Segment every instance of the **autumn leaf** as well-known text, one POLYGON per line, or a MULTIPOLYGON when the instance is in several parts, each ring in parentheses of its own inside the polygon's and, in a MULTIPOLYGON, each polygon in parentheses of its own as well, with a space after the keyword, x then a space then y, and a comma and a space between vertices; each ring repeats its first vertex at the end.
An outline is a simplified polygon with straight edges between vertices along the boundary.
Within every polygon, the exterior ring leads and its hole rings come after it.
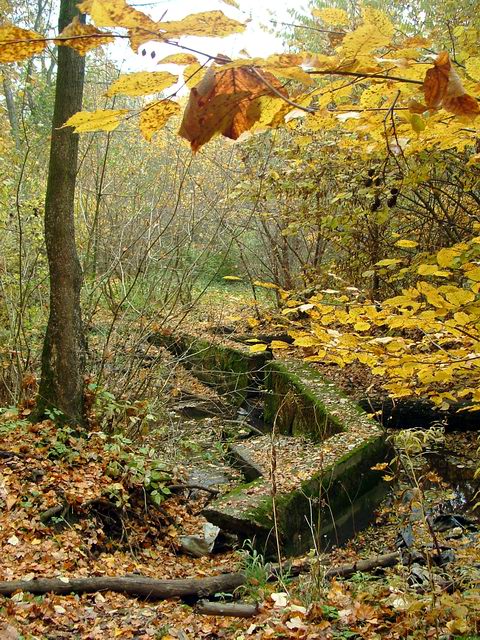
POLYGON ((408 103, 408 109, 410 113, 420 115, 424 113, 428 110, 428 107, 424 104, 421 103, 414 99, 410 99, 408 103))
POLYGON ((344 58, 356 60, 361 57, 369 55, 373 50, 387 46, 390 42, 394 32, 394 27, 384 12, 368 7, 364 7, 362 11, 363 23, 353 31, 347 34, 343 40, 341 49, 341 53, 344 58))
POLYGON ((130 96, 138 96, 158 93, 171 86, 178 80, 178 76, 165 71, 160 71, 156 72, 136 72, 120 76, 116 81, 112 83, 106 93, 107 96, 113 96, 119 94, 130 96))
POLYGON ((434 110, 440 108, 446 91, 449 80, 449 74, 451 66, 448 54, 444 52, 437 57, 433 68, 427 70, 423 86, 424 95, 427 107, 434 110))
POLYGON ((120 109, 116 110, 99 110, 91 112, 87 111, 78 112, 68 119, 62 128, 70 126, 73 127, 76 133, 90 132, 95 131, 112 131, 118 127, 122 120, 122 116, 129 112, 127 109, 120 109))
POLYGON ((184 19, 176 21, 152 22, 146 26, 140 25, 133 25, 129 32, 131 48, 135 51, 143 44, 153 40, 164 41, 169 38, 176 38, 184 36, 211 37, 222 37, 243 31, 245 27, 242 23, 227 17, 220 11, 212 11, 188 15, 184 19))
POLYGON ((77 5, 79 10, 83 13, 88 13, 95 23, 97 27, 112 27, 139 28, 155 30, 157 23, 142 12, 128 5, 125 0, 82 0, 84 1, 77 5))
POLYGON ((304 337, 299 337, 295 339, 294 345, 297 346, 306 348, 316 346, 318 345, 319 341, 318 339, 312 336, 302 336, 304 337))
POLYGON ((184 69, 183 76, 184 82, 187 87, 191 88, 198 85, 208 71, 208 67, 205 66, 205 64, 201 64, 197 61, 189 65, 184 69))
POLYGON ((233 60, 229 60, 222 64, 222 68, 223 70, 246 66, 255 67, 278 71, 291 68, 298 67, 303 64, 310 60, 311 56, 308 56, 295 53, 295 54, 286 53, 284 54, 275 54, 265 58, 250 58, 247 60, 244 58, 240 58, 233 60))
POLYGON ((167 56, 159 61, 158 64, 167 64, 188 65, 198 63, 197 59, 194 55, 185 53, 178 53, 176 54, 172 54, 167 56))
POLYGON ((39 34, 33 31, 17 27, 10 24, 6 24, 0 27, 0 63, 7 63, 20 61, 42 52, 45 48, 46 44, 45 39, 39 34))
POLYGON ((166 123, 169 119, 180 111, 180 105, 174 101, 168 100, 161 100, 163 101, 154 102, 147 105, 140 114, 139 127, 145 139, 149 141, 156 132, 163 128, 166 123))
POLYGON ((447 111, 456 115, 463 116, 476 117, 480 110, 477 100, 473 97, 466 93, 460 78, 451 63, 448 52, 443 52, 436 58, 433 68, 427 70, 423 85, 425 100, 428 109, 432 110, 436 110, 442 107, 447 111))
POLYGON ((279 286, 273 283, 269 282, 265 282, 256 280, 252 284, 255 286, 267 289, 279 289, 279 286))
POLYGON ((108 44, 114 41, 114 37, 98 29, 94 26, 85 24, 80 21, 80 17, 78 15, 73 18, 71 23, 64 29, 54 41, 59 46, 68 46, 76 50, 80 55, 84 55, 90 50, 105 44, 108 44))
POLYGON ((198 85, 191 90, 189 101, 185 110, 179 134, 191 143, 192 150, 196 151, 216 134, 221 134, 232 139, 236 139, 243 133, 251 128, 261 117, 261 105, 254 99, 264 96, 271 96, 276 94, 265 84, 264 80, 279 91, 283 91, 279 83, 274 76, 264 71, 254 71, 249 67, 242 67, 216 71, 211 67, 198 85))
POLYGON ((270 346, 273 349, 288 349, 292 346, 290 344, 280 340, 272 340, 270 346))
POLYGON ((222 11, 216 10, 187 15, 184 19, 177 21, 169 21, 158 23, 158 26, 168 38, 185 36, 222 37, 241 32, 245 29, 245 25, 224 15, 222 11))
POLYGON ((403 248, 415 248, 418 244, 418 242, 416 241, 405 239, 401 239, 394 244, 397 246, 403 248))
POLYGON ((265 352, 268 347, 268 345, 263 343, 257 343, 259 344, 252 345, 250 348, 250 352, 255 353, 265 352))

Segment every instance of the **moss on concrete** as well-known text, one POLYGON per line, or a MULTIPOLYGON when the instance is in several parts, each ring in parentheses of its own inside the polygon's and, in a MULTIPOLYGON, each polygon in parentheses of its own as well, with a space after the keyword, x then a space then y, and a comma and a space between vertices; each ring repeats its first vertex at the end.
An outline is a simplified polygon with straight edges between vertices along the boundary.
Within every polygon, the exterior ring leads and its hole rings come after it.
MULTIPOLYGON (((334 544, 340 544, 368 523, 376 507, 388 488, 378 473, 370 468, 386 458, 388 450, 382 436, 377 436, 364 442, 325 469, 316 472, 295 490, 275 496, 277 525, 282 551, 288 555, 303 553, 316 544, 320 548, 326 548, 334 544), (315 542, 311 532, 315 532, 315 542)), ((256 546, 263 551, 275 552, 275 542, 271 483, 264 478, 251 483, 244 484, 218 499, 205 510, 204 514, 212 523, 237 533, 242 540, 255 535, 256 546)))
POLYGON ((269 361, 269 353, 253 354, 246 349, 235 349, 224 344, 186 335, 174 336, 154 334, 150 341, 165 347, 182 358, 182 362, 189 366, 199 378, 226 394, 234 404, 241 404, 249 393, 265 379, 267 391, 265 398, 265 420, 280 434, 305 437, 323 447, 333 435, 331 450, 342 433, 351 431, 353 438, 352 449, 323 468, 312 468, 310 477, 291 489, 272 497, 270 480, 264 477, 242 485, 218 499, 205 510, 204 514, 212 523, 238 534, 241 539, 254 539, 258 550, 274 553, 276 548, 275 531, 278 531, 282 551, 287 554, 303 553, 315 544, 320 548, 340 543, 366 524, 387 488, 379 473, 370 468, 388 457, 388 449, 378 425, 369 419, 365 412, 308 365, 297 361, 269 361), (274 527, 274 501, 277 520, 274 527))
POLYGON ((238 406, 242 404, 250 391, 255 390, 263 380, 266 361, 272 356, 268 353, 251 354, 247 348, 233 348, 219 342, 207 340, 186 334, 176 335, 169 335, 161 333, 153 333, 149 339, 152 343, 166 348, 173 353, 182 358, 182 363, 191 369, 194 374, 203 382, 214 387, 220 392, 228 396, 229 401, 238 406))
POLYGON ((265 421, 275 425, 279 433, 290 435, 299 435, 306 436, 316 442, 324 440, 334 434, 346 430, 352 422, 367 419, 364 411, 336 388, 334 384, 324 378, 308 365, 298 361, 288 360, 275 360, 267 363, 265 382, 267 390, 265 402, 265 421))
POLYGON ((389 458, 389 449, 379 426, 367 417, 365 412, 309 366, 297 361, 275 361, 267 362, 265 417, 282 434, 307 437, 322 446, 328 446, 328 438, 343 432, 360 433, 358 445, 322 469, 312 469, 311 477, 300 483, 296 489, 275 495, 276 528, 273 521, 273 501, 270 482, 265 478, 243 486, 214 502, 204 514, 214 523, 234 531, 243 539, 254 536, 257 548, 267 553, 275 553, 275 530, 279 535, 282 551, 289 555, 301 553, 316 545, 320 548, 342 543, 371 520, 375 508, 389 487, 381 480, 381 474, 370 467, 389 458))

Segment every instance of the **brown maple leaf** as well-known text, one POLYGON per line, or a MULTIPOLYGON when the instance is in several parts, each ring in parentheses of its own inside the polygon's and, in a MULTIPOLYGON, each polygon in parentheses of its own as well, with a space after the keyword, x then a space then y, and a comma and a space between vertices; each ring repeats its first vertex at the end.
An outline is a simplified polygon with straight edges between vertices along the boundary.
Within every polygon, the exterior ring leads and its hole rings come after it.
POLYGON ((235 140, 243 133, 251 128, 261 117, 261 105, 258 98, 277 95, 271 88, 272 87, 286 97, 286 93, 277 79, 272 74, 247 66, 215 71, 212 66, 197 86, 192 89, 184 114, 179 134, 191 143, 192 150, 196 151, 216 134, 220 134, 235 140))
POLYGON ((426 104, 429 110, 436 110, 442 107, 447 111, 456 115, 473 117, 477 116, 480 110, 477 100, 473 97, 466 93, 460 78, 451 63, 448 52, 441 52, 434 62, 434 67, 428 70, 424 79, 423 88, 426 104))

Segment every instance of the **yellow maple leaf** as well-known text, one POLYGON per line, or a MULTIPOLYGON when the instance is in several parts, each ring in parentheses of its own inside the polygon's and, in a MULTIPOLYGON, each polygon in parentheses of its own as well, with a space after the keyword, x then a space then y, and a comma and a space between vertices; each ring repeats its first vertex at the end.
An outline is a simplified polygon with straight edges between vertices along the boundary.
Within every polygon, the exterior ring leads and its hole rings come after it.
POLYGON ((145 139, 149 141, 156 132, 163 128, 166 123, 169 119, 180 111, 180 105, 174 101, 168 100, 164 100, 147 104, 140 114, 139 127, 145 139))
POLYGON ((131 96, 138 96, 158 93, 171 86, 178 80, 178 76, 165 71, 160 71, 156 72, 135 72, 122 75, 111 85, 106 93, 107 97, 119 94, 131 96))
POLYGON ((386 14, 379 10, 368 7, 364 7, 362 11, 363 23, 353 31, 347 34, 343 40, 341 48, 341 53, 344 58, 354 59, 367 56, 377 49, 387 46, 390 42, 394 32, 394 28, 386 14))
POLYGON ((17 27, 11 24, 6 24, 0 27, 0 63, 7 63, 20 61, 42 52, 45 48, 46 44, 45 39, 39 34, 33 31, 17 27))
POLYGON ((90 50, 105 44, 108 44, 114 41, 114 38, 106 32, 101 31, 94 26, 85 24, 80 21, 80 17, 78 15, 73 18, 71 23, 64 29, 54 41, 59 46, 68 46, 76 50, 80 55, 84 55, 90 50))
POLYGON ((91 112, 87 111, 78 112, 68 119, 62 128, 70 126, 73 127, 76 133, 99 131, 112 131, 118 127, 122 120, 122 117, 130 111, 126 109, 110 110, 99 110, 91 112))

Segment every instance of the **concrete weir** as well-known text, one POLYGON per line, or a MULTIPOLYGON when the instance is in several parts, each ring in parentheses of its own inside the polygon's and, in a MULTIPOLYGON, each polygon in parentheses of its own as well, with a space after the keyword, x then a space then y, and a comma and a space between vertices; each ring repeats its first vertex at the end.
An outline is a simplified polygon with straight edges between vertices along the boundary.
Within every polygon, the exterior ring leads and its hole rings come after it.
POLYGON ((321 549, 340 544, 372 521, 375 508, 384 496, 388 487, 382 480, 382 473, 371 468, 388 459, 389 451, 382 428, 358 406, 307 364, 296 360, 270 360, 270 354, 252 354, 245 350, 183 336, 175 338, 173 350, 184 357, 190 365, 201 369, 200 354, 205 353, 209 382, 219 384, 235 398, 245 398, 249 390, 262 383, 265 388, 264 416, 270 432, 232 446, 232 457, 236 465, 245 468, 248 481, 218 498, 204 510, 205 517, 212 523, 237 534, 241 540, 252 539, 259 550, 269 555, 277 550, 277 542, 284 555, 301 554, 315 546, 321 549))

